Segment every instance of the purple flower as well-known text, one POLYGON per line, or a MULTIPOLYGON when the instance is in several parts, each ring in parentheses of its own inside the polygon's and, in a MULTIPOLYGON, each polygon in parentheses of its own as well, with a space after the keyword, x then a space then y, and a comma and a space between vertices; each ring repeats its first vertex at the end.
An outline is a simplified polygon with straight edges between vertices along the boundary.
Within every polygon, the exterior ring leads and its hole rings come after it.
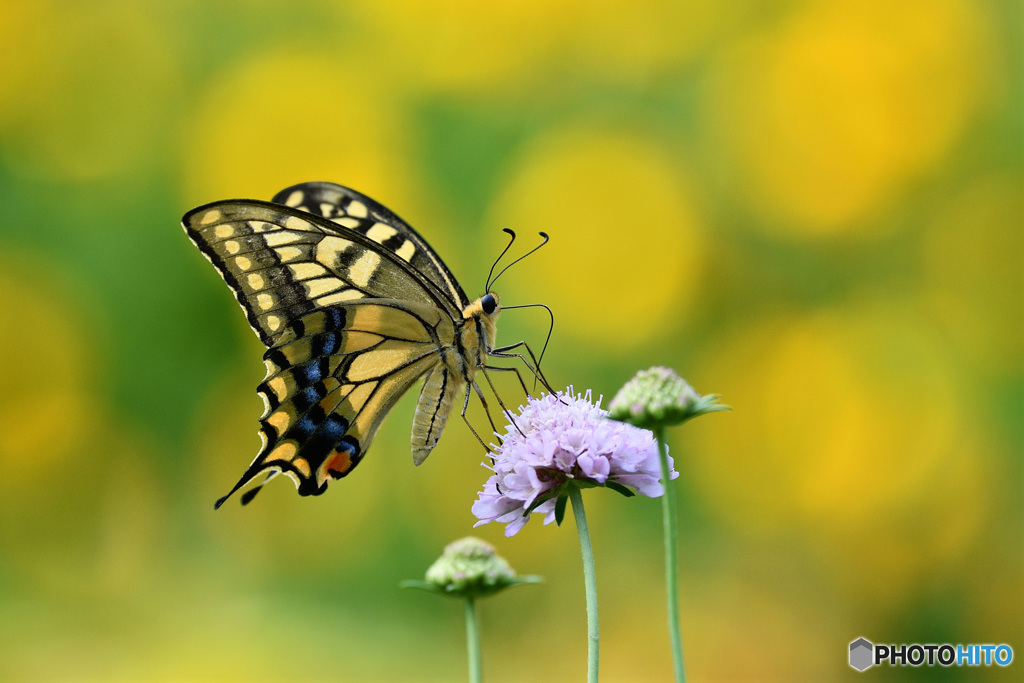
MULTIPOLYGON (((631 495, 631 490, 649 497, 660 497, 663 493, 657 443, 652 432, 606 418, 608 413, 592 402, 589 389, 584 395, 576 395, 571 386, 566 392, 535 399, 531 397, 507 428, 490 468, 494 473, 487 481, 472 509, 479 521, 476 526, 494 521, 506 524, 505 536, 512 536, 523 527, 533 512, 545 514, 545 525, 555 520, 557 499, 567 496, 566 486, 607 486, 631 495)), ((669 457, 671 479, 677 477, 669 457)))

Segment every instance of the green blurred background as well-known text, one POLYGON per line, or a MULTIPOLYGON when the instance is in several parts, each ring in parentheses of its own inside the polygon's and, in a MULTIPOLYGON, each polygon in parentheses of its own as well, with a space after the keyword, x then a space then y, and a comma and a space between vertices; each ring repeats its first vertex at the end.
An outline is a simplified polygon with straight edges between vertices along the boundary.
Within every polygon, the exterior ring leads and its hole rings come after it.
MULTIPOLYGON (((396 211, 424 233, 475 297, 511 226, 531 245, 540 229, 551 234, 550 245, 502 277, 503 303, 547 302, 557 314, 545 370, 553 382, 610 395, 640 367, 671 364, 703 393, 721 393, 735 411, 706 417, 671 433, 681 501, 683 631, 691 680, 831 680, 858 675, 845 664, 849 641, 1009 643, 1024 657, 1024 428, 1024 136, 1021 3, 944 0, 804 2, 429 2, 59 2, 4 0, 0 5, 0 381, 0 678, 7 680, 463 680, 465 667, 459 604, 396 588, 399 580, 419 577, 448 541, 473 532, 493 542, 520 572, 545 575, 546 583, 499 596, 483 605, 485 673, 491 681, 583 679, 586 643, 579 551, 573 526, 543 527, 537 518, 511 540, 495 524, 472 531, 471 505, 486 476, 479 447, 457 418, 423 467, 411 466, 408 436, 415 395, 400 402, 359 470, 316 500, 300 498, 287 481, 274 482, 251 506, 211 509, 256 453, 261 349, 224 284, 183 234, 178 219, 194 205, 229 197, 267 198, 295 181, 328 180, 358 188, 396 211)), ((659 501, 588 492, 601 602, 602 672, 607 681, 666 680, 672 672, 664 613, 659 501)), ((542 343, 547 319, 534 311, 507 312, 498 340, 542 343)), ((1019 660, 1008 670, 888 670, 886 679, 1019 677, 1019 660)), ((503 383, 502 394, 516 404, 522 393, 503 383)))

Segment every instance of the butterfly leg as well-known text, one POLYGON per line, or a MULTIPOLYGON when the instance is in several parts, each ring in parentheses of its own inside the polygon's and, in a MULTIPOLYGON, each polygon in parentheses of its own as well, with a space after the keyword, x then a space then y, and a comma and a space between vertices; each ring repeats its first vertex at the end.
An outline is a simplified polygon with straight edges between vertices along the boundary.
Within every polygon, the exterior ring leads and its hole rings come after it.
POLYGON ((502 358, 518 358, 544 386, 551 394, 556 393, 539 369, 539 364, 533 352, 528 343, 524 340, 514 344, 493 349, 489 353, 490 356, 502 358), (524 347, 533 362, 532 366, 521 353, 508 353, 520 347, 524 347))
MULTIPOLYGON (((470 384, 480 399, 483 406, 492 430, 493 432, 497 433, 497 428, 491 416, 490 409, 482 391, 479 386, 474 380, 470 384)), ((466 403, 468 408, 468 397, 466 403)), ((499 403, 500 405, 500 397, 498 397, 499 403)))
POLYGON ((530 392, 526 391, 525 385, 517 368, 509 368, 486 365, 480 368, 484 375, 501 408, 503 413, 523 436, 523 432, 512 418, 512 412, 506 407, 487 372, 489 370, 510 372, 515 372, 528 397, 530 392))
MULTIPOLYGON (((471 381, 470 384, 480 399, 487 415, 492 432, 499 441, 499 445, 503 443, 503 439, 500 435, 491 415, 489 406, 479 385, 475 381, 471 381)), ((495 391, 495 396, 505 412, 507 411, 501 401, 500 397, 495 391)), ((488 377, 488 382, 492 390, 494 389, 488 377)), ((468 391, 467 394, 467 404, 464 408, 468 407, 468 391)), ((492 450, 488 448, 489 453, 492 450)))
POLYGON ((467 417, 467 412, 472 389, 474 389, 480 397, 488 414, 488 419, 491 424, 493 431, 497 431, 487 409, 487 405, 478 386, 474 381, 470 381, 467 386, 463 405, 461 413, 462 418, 474 436, 483 447, 487 453, 491 453, 491 449, 482 439, 467 417))
MULTIPOLYGON (((514 372, 524 392, 529 397, 530 393, 526 386, 521 374, 517 368, 511 368, 498 366, 486 365, 480 369, 484 371, 485 376, 493 391, 494 387, 490 379, 486 374, 487 369, 488 370, 503 372, 514 372)), ((503 411, 508 411, 503 404, 502 404, 503 411)), ((496 391, 495 394, 497 396, 496 391)))

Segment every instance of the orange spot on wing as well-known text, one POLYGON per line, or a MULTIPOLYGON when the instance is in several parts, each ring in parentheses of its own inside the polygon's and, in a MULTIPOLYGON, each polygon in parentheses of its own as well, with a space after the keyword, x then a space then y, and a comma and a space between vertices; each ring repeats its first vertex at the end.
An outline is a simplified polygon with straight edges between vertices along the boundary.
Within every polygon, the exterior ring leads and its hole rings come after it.
POLYGON ((326 472, 335 478, 340 478, 351 469, 352 464, 348 451, 336 452, 326 461, 326 472))

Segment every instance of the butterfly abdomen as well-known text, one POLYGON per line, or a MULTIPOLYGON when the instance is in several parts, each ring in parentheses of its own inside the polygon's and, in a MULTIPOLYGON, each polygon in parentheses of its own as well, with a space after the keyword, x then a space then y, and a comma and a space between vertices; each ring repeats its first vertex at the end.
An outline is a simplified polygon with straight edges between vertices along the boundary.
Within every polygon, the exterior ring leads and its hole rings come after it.
POLYGON ((465 380, 456 368, 451 367, 450 360, 446 362, 436 365, 426 376, 413 420, 411 438, 413 462, 417 465, 421 464, 435 447, 445 426, 456 397, 466 384, 465 380))
POLYGON ((485 365, 487 356, 494 343, 496 332, 496 319, 499 311, 497 295, 489 293, 464 307, 462 319, 455 330, 453 345, 442 345, 440 349, 441 361, 427 374, 414 417, 412 431, 412 451, 414 463, 418 465, 423 462, 436 445, 445 426, 456 398, 463 391, 467 391, 474 381, 477 370, 485 365))

